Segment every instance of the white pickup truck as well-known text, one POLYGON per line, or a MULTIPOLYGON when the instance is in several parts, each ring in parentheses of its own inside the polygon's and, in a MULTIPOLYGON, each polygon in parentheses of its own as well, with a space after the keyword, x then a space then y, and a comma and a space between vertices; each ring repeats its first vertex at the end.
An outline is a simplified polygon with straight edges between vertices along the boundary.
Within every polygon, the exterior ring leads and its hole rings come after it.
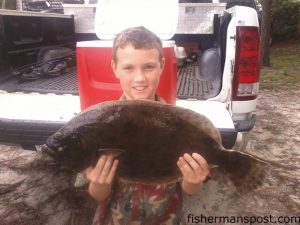
MULTIPOLYGON (((229 148, 240 148, 245 146, 246 136, 255 124, 255 114, 256 102, 259 86, 259 24, 257 12, 254 8, 243 6, 226 7, 226 1, 197 1, 197 3, 189 2, 178 2, 178 24, 174 35, 171 39, 176 43, 175 51, 178 61, 176 105, 191 109, 207 116, 220 131, 224 147, 229 148)), ((20 73, 26 71, 26 62, 32 70, 42 64, 30 64, 39 53, 41 48, 55 46, 67 46, 75 51, 74 45, 78 41, 92 40, 95 35, 93 31, 84 32, 78 31, 80 15, 63 15, 32 12, 15 12, 0 9, 0 142, 19 143, 26 149, 33 149, 44 143, 45 139, 66 123, 81 110, 76 71, 76 66, 68 68, 69 72, 55 76, 42 76, 38 79, 23 81, 20 77, 20 73), (48 29, 53 29, 50 33, 48 29)), ((82 8, 86 7, 94 13, 96 5, 82 6, 82 8)), ((65 5, 65 14, 68 6, 80 9, 79 5, 65 5)), ((90 15, 89 19, 93 21, 94 15, 90 15)))

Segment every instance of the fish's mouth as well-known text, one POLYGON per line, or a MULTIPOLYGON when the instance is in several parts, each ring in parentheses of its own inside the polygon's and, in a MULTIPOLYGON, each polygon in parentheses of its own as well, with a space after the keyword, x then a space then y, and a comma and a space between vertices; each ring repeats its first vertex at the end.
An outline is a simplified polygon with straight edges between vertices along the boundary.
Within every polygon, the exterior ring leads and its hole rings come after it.
POLYGON ((51 148, 47 145, 45 144, 43 145, 42 145, 40 149, 38 151, 46 154, 54 158, 57 158, 57 154, 62 153, 60 152, 64 152, 64 148, 63 147, 59 147, 56 149, 51 148))
POLYGON ((43 145, 38 149, 37 150, 38 152, 42 152, 41 153, 51 157, 51 158, 55 159, 57 158, 56 155, 56 151, 49 147, 49 146, 45 144, 43 145))
POLYGON ((42 152, 47 154, 51 154, 49 155, 54 154, 54 150, 53 150, 47 145, 46 144, 42 145, 38 150, 37 148, 37 151, 42 152))

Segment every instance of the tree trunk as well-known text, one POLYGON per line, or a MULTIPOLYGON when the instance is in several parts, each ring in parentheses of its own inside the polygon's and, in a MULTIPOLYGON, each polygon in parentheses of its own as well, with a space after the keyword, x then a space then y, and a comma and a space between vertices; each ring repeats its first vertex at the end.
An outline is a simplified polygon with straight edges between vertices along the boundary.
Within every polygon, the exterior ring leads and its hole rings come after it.
POLYGON ((262 15, 261 33, 260 40, 260 64, 263 66, 270 66, 270 56, 269 58, 270 52, 270 42, 271 22, 271 12, 272 0, 263 0, 262 5, 263 8, 262 15))

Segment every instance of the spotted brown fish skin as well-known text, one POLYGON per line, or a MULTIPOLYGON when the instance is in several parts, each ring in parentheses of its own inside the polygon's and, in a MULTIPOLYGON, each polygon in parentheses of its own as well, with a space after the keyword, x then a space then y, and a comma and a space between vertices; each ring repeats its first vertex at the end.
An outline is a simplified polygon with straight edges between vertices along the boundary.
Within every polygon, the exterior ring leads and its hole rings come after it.
POLYGON ((147 100, 134 100, 130 101, 120 101, 100 103, 82 112, 48 139, 43 151, 65 165, 76 171, 80 171, 95 164, 100 155, 106 153, 100 149, 121 149, 125 151, 118 157, 120 161, 117 172, 118 176, 140 182, 163 183, 177 178, 181 175, 176 164, 179 157, 186 153, 196 152, 202 155, 209 164, 215 164, 225 169, 238 183, 242 179, 253 176, 252 181, 261 171, 262 162, 253 156, 231 150, 225 150, 221 144, 220 133, 206 117, 190 110, 175 106, 147 100))

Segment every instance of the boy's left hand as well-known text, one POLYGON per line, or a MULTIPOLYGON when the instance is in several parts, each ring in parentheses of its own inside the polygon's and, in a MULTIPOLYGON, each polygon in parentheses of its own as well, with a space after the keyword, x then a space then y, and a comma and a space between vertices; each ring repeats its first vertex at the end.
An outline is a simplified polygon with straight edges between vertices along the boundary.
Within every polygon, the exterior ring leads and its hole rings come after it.
POLYGON ((199 188, 201 184, 205 181, 210 172, 209 173, 209 168, 207 163, 205 159, 200 155, 196 153, 194 153, 191 155, 186 153, 181 157, 180 157, 177 163, 178 166, 183 176, 182 187, 183 191, 188 194, 192 194, 196 192, 199 188))

